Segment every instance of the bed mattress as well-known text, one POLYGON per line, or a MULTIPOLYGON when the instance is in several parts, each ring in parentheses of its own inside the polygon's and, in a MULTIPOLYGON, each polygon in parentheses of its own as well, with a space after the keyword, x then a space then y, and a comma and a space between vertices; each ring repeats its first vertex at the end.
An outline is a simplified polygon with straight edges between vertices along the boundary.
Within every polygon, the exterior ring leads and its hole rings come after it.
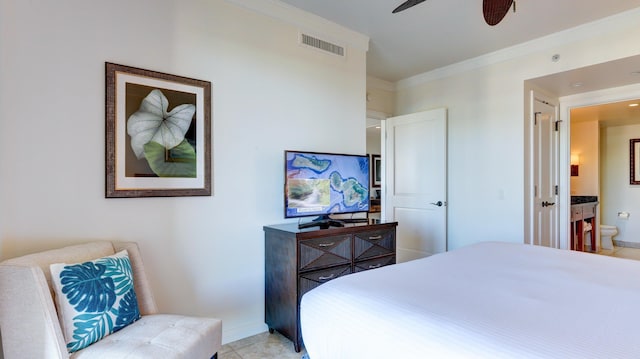
POLYGON ((301 327, 304 344, 311 359, 434 358, 640 358, 640 262, 586 253, 509 243, 488 242, 473 245, 430 257, 345 276, 326 283, 305 294, 301 301, 301 327))

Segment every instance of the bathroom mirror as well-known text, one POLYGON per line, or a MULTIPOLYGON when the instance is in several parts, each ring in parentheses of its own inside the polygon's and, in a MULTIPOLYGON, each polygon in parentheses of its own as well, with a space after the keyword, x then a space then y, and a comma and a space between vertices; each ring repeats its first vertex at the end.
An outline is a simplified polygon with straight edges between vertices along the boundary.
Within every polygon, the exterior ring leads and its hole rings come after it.
POLYGON ((630 139, 630 185, 640 185, 640 139, 630 139))

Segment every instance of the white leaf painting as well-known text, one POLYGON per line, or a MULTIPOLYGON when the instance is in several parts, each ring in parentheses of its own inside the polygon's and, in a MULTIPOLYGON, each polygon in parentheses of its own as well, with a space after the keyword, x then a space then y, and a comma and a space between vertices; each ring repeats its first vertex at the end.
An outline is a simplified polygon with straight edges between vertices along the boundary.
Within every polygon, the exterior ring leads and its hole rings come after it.
POLYGON ((182 104, 175 107, 168 113, 167 110, 169 105, 168 100, 160 90, 154 89, 143 100, 138 111, 133 114, 128 118, 127 125, 127 132, 131 138, 131 147, 138 159, 145 158, 144 147, 148 142, 153 141, 163 146, 167 149, 171 149, 182 143, 189 128, 196 109, 195 105, 191 104, 182 104))

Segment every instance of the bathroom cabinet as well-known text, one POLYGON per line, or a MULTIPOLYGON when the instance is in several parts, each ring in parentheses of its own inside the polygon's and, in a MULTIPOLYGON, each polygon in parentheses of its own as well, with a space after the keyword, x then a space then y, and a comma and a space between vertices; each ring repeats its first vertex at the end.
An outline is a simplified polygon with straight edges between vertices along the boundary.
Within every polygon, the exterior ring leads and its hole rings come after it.
POLYGON ((596 216, 596 208, 599 202, 589 202, 585 203, 575 204, 571 205, 571 250, 584 251, 585 249, 585 234, 590 231, 590 251, 594 253, 597 249, 596 242, 597 225, 596 216), (590 224, 590 230, 586 230, 590 224))

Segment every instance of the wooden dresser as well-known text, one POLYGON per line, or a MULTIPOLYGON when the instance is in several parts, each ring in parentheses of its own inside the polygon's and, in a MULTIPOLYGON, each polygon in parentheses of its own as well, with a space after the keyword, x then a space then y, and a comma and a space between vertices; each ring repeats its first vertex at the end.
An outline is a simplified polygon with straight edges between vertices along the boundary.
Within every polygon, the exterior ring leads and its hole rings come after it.
POLYGON ((297 222, 264 227, 265 237, 265 320, 270 332, 276 330, 291 340, 297 353, 301 350, 302 342, 299 320, 299 304, 304 293, 330 280, 352 273, 375 268, 395 263, 396 247, 396 222, 371 224, 347 224, 343 227, 298 229, 297 222))

